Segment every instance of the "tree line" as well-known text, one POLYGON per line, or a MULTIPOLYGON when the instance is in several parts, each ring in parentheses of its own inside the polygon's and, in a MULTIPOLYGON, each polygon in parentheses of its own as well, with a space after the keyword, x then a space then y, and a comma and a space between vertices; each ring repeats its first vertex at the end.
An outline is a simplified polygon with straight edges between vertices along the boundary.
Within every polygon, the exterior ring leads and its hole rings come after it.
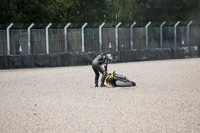
POLYGON ((142 22, 155 21, 153 22, 170 21, 189 21, 191 20, 196 21, 200 21, 200 0, 0 0, 0 23, 11 23, 9 22, 18 23, 50 23, 48 22, 57 23, 65 23, 69 22, 80 23, 86 22, 91 23, 100 23, 104 22, 109 23, 115 23, 120 21, 129 23, 135 21, 142 22))

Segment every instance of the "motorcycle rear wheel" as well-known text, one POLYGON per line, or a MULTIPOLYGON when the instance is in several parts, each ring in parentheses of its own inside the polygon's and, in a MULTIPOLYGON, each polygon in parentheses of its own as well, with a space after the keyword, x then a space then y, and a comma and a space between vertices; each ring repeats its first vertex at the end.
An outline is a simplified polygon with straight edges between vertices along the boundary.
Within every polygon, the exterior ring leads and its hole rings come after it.
POLYGON ((136 83, 134 81, 130 81, 134 87, 135 85, 136 87, 136 83))

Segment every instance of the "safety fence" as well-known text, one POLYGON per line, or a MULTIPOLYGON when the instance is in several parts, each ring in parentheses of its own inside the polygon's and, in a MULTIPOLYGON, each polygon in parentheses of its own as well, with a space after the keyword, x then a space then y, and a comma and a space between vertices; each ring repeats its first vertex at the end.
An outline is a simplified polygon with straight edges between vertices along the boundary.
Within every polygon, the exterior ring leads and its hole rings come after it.
POLYGON ((133 50, 155 49, 172 48, 177 48, 194 46, 198 46, 200 41, 200 26, 190 26, 191 23, 186 26, 179 26, 177 22, 176 25, 168 27, 167 25, 165 28, 164 23, 159 27, 150 27, 150 23, 144 27, 136 27, 132 24, 130 28, 120 28, 120 23, 114 28, 104 28, 102 23, 102 26, 97 28, 87 28, 86 24, 80 28, 72 28, 66 27, 62 29, 50 29, 51 24, 45 29, 32 29, 30 26, 27 31, 27 29, 12 29, 12 24, 5 30, 0 30, 0 55, 34 55, 57 54, 76 53, 99 52, 113 52, 133 50))

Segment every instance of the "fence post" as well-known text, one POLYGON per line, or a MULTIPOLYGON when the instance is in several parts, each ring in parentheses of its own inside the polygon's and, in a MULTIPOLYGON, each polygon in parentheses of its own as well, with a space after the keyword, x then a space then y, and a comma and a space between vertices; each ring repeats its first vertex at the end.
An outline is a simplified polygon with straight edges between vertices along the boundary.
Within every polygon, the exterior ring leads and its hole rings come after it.
POLYGON ((187 45, 189 48, 190 42, 189 38, 190 40, 190 31, 189 33, 190 29, 190 25, 194 22, 192 21, 190 21, 187 26, 187 45))
POLYGON ((99 40, 100 48, 100 52, 102 52, 102 27, 106 24, 104 22, 100 25, 99 30, 99 40))
POLYGON ((160 26, 160 48, 163 48, 163 33, 162 29, 164 25, 166 22, 164 21, 160 26))
POLYGON ((64 27, 64 31, 65 41, 65 53, 69 52, 68 51, 67 44, 67 29, 70 25, 70 23, 69 23, 64 27))
POLYGON ((150 21, 145 27, 146 31, 146 50, 148 46, 148 28, 151 23, 150 21))
POLYGON ((115 29, 116 41, 116 52, 118 52, 118 28, 121 24, 121 22, 120 22, 116 25, 115 29))
POLYGON ((7 28, 7 54, 10 55, 10 29, 13 25, 13 23, 11 23, 7 28))
POLYGON ((50 24, 46 27, 46 53, 49 54, 49 40, 48 31, 49 27, 53 24, 52 23, 48 23, 50 24))
POLYGON ((174 26, 174 45, 175 49, 177 46, 176 42, 177 44, 176 40, 177 30, 176 29, 178 25, 180 22, 179 20, 174 26))
POLYGON ((31 41, 30 30, 34 25, 34 23, 32 23, 28 28, 28 55, 32 54, 31 53, 31 41))
POLYGON ((133 50, 133 28, 135 24, 136 26, 136 22, 134 22, 130 27, 130 38, 131 50, 133 50))
POLYGON ((82 26, 81 30, 82 36, 82 52, 85 52, 84 39, 84 28, 86 27, 87 23, 86 23, 82 26))

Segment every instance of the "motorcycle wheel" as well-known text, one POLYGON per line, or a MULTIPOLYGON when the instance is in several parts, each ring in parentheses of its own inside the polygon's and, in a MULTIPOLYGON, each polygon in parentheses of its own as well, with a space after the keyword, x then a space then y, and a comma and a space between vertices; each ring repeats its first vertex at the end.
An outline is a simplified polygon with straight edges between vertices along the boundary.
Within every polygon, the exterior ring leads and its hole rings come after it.
POLYGON ((136 86, 136 83, 132 81, 130 82, 133 84, 131 85, 136 86))

